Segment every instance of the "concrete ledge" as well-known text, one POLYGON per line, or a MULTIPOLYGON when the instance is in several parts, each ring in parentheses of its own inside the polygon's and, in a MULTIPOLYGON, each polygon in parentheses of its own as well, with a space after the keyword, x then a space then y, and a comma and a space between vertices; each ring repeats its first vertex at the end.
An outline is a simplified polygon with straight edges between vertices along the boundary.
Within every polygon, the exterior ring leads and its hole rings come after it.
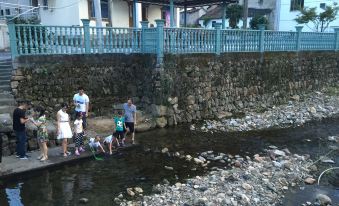
MULTIPOLYGON (((58 167, 58 166, 76 162, 80 160, 93 159, 94 162, 95 160, 93 156, 94 155, 90 152, 89 148, 79 156, 72 155, 66 158, 62 156, 62 151, 61 147, 56 147, 52 148, 49 148, 49 160, 42 162, 36 159, 40 155, 40 151, 34 151, 26 154, 31 157, 27 160, 21 160, 14 155, 5 157, 2 158, 2 162, 0 165, 0 179, 9 179, 13 178, 18 175, 22 175, 26 173, 36 171, 58 167)), ((124 150, 134 147, 138 145, 128 145, 113 151, 113 153, 120 150, 124 150)), ((74 151, 74 145, 70 145, 69 148, 73 148, 69 151, 74 151)))

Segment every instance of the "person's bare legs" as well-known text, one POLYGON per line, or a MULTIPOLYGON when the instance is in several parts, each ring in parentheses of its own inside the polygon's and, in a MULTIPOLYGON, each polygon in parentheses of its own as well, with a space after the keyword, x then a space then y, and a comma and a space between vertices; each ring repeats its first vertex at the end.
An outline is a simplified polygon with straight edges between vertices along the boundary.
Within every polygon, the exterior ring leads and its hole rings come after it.
POLYGON ((44 157, 40 160, 44 161, 48 159, 48 150, 47 143, 46 142, 42 142, 44 143, 40 143, 42 144, 43 151, 43 155, 44 157))
POLYGON ((44 153, 42 143, 41 144, 40 140, 38 140, 38 143, 41 155, 40 153, 40 156, 36 159, 40 160, 44 157, 44 153))
POLYGON ((66 153, 68 152, 67 149, 67 140, 65 137, 62 142, 62 144, 64 156, 65 158, 68 154, 66 153))
POLYGON ((135 142, 135 132, 133 132, 132 135, 132 144, 136 143, 135 142))
POLYGON ((111 156, 112 154, 112 144, 113 140, 111 142, 110 140, 109 146, 109 150, 111 156))

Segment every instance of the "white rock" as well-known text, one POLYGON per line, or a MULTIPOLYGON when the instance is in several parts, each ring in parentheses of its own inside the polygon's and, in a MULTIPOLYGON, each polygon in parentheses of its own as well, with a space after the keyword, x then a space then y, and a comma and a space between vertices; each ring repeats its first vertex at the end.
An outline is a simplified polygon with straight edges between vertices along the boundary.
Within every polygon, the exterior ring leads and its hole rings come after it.
POLYGON ((127 188, 127 194, 133 197, 134 195, 135 197, 135 193, 134 193, 132 188, 127 188))
POLYGON ((187 161, 191 161, 192 160, 192 156, 190 155, 186 155, 185 158, 187 161))
POLYGON ((242 186, 245 190, 249 190, 248 191, 253 189, 253 188, 250 184, 244 183, 243 182, 242 186))
POLYGON ((329 159, 325 159, 321 160, 324 164, 325 163, 335 164, 335 162, 333 160, 329 159))
POLYGON ((134 190, 135 192, 141 194, 139 193, 143 193, 143 189, 139 187, 135 187, 134 190))
POLYGON ((316 200, 321 206, 325 206, 333 204, 332 203, 331 197, 330 199, 327 195, 322 194, 318 194, 317 196, 316 194, 316 200))
POLYGON ((283 151, 276 149, 272 152, 276 155, 279 156, 286 156, 286 153, 283 151))
POLYGON ((194 158, 194 162, 197 164, 203 164, 204 162, 198 158, 194 158))
POLYGON ((168 148, 166 148, 166 147, 162 149, 162 153, 167 153, 169 151, 168 148))

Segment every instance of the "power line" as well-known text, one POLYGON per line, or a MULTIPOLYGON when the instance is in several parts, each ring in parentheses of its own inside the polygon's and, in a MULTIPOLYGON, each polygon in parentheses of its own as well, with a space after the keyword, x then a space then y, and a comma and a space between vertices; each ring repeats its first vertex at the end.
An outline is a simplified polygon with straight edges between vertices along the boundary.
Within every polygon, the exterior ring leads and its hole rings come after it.
MULTIPOLYGON (((36 9, 37 8, 43 8, 54 9, 52 10, 57 9, 62 9, 71 7, 79 3, 82 0, 77 0, 77 1, 72 3, 68 5, 58 7, 42 6, 39 5, 38 7, 30 6, 22 4, 15 4, 4 2, 0 2, 0 6, 2 4, 6 4, 19 7, 27 7, 36 9)), ((11 8, 17 8, 15 7, 8 7, 11 8)))

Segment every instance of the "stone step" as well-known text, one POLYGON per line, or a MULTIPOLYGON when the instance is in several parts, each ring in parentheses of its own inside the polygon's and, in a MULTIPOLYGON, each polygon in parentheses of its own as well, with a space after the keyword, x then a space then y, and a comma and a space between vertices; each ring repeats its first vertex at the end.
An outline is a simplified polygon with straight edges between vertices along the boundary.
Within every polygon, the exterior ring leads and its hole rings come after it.
POLYGON ((11 91, 11 86, 9 85, 0 85, 0 92, 5 91, 11 92, 12 90, 11 91))
POLYGON ((3 80, 10 80, 11 79, 11 75, 0 75, 0 81, 3 80))
POLYGON ((9 79, 7 80, 0 80, 0 85, 10 85, 10 80, 9 79))
POLYGON ((10 99, 10 98, 14 99, 14 98, 13 94, 12 94, 8 92, 5 93, 5 92, 1 93, 0 94, 0 99, 10 99))
POLYGON ((13 71, 12 68, 6 67, 7 68, 3 67, 4 68, 0 67, 0 71, 13 71))
POLYGON ((0 76, 7 75, 11 75, 12 71, 10 70, 3 70, 5 71, 0 70, 0 76))
POLYGON ((1 98, 0 101, 0 105, 15 106, 16 104, 15 100, 12 98, 1 98))
POLYGON ((0 106, 0 114, 2 114, 7 113, 12 114, 15 108, 15 106, 2 106, 4 105, 0 106))

